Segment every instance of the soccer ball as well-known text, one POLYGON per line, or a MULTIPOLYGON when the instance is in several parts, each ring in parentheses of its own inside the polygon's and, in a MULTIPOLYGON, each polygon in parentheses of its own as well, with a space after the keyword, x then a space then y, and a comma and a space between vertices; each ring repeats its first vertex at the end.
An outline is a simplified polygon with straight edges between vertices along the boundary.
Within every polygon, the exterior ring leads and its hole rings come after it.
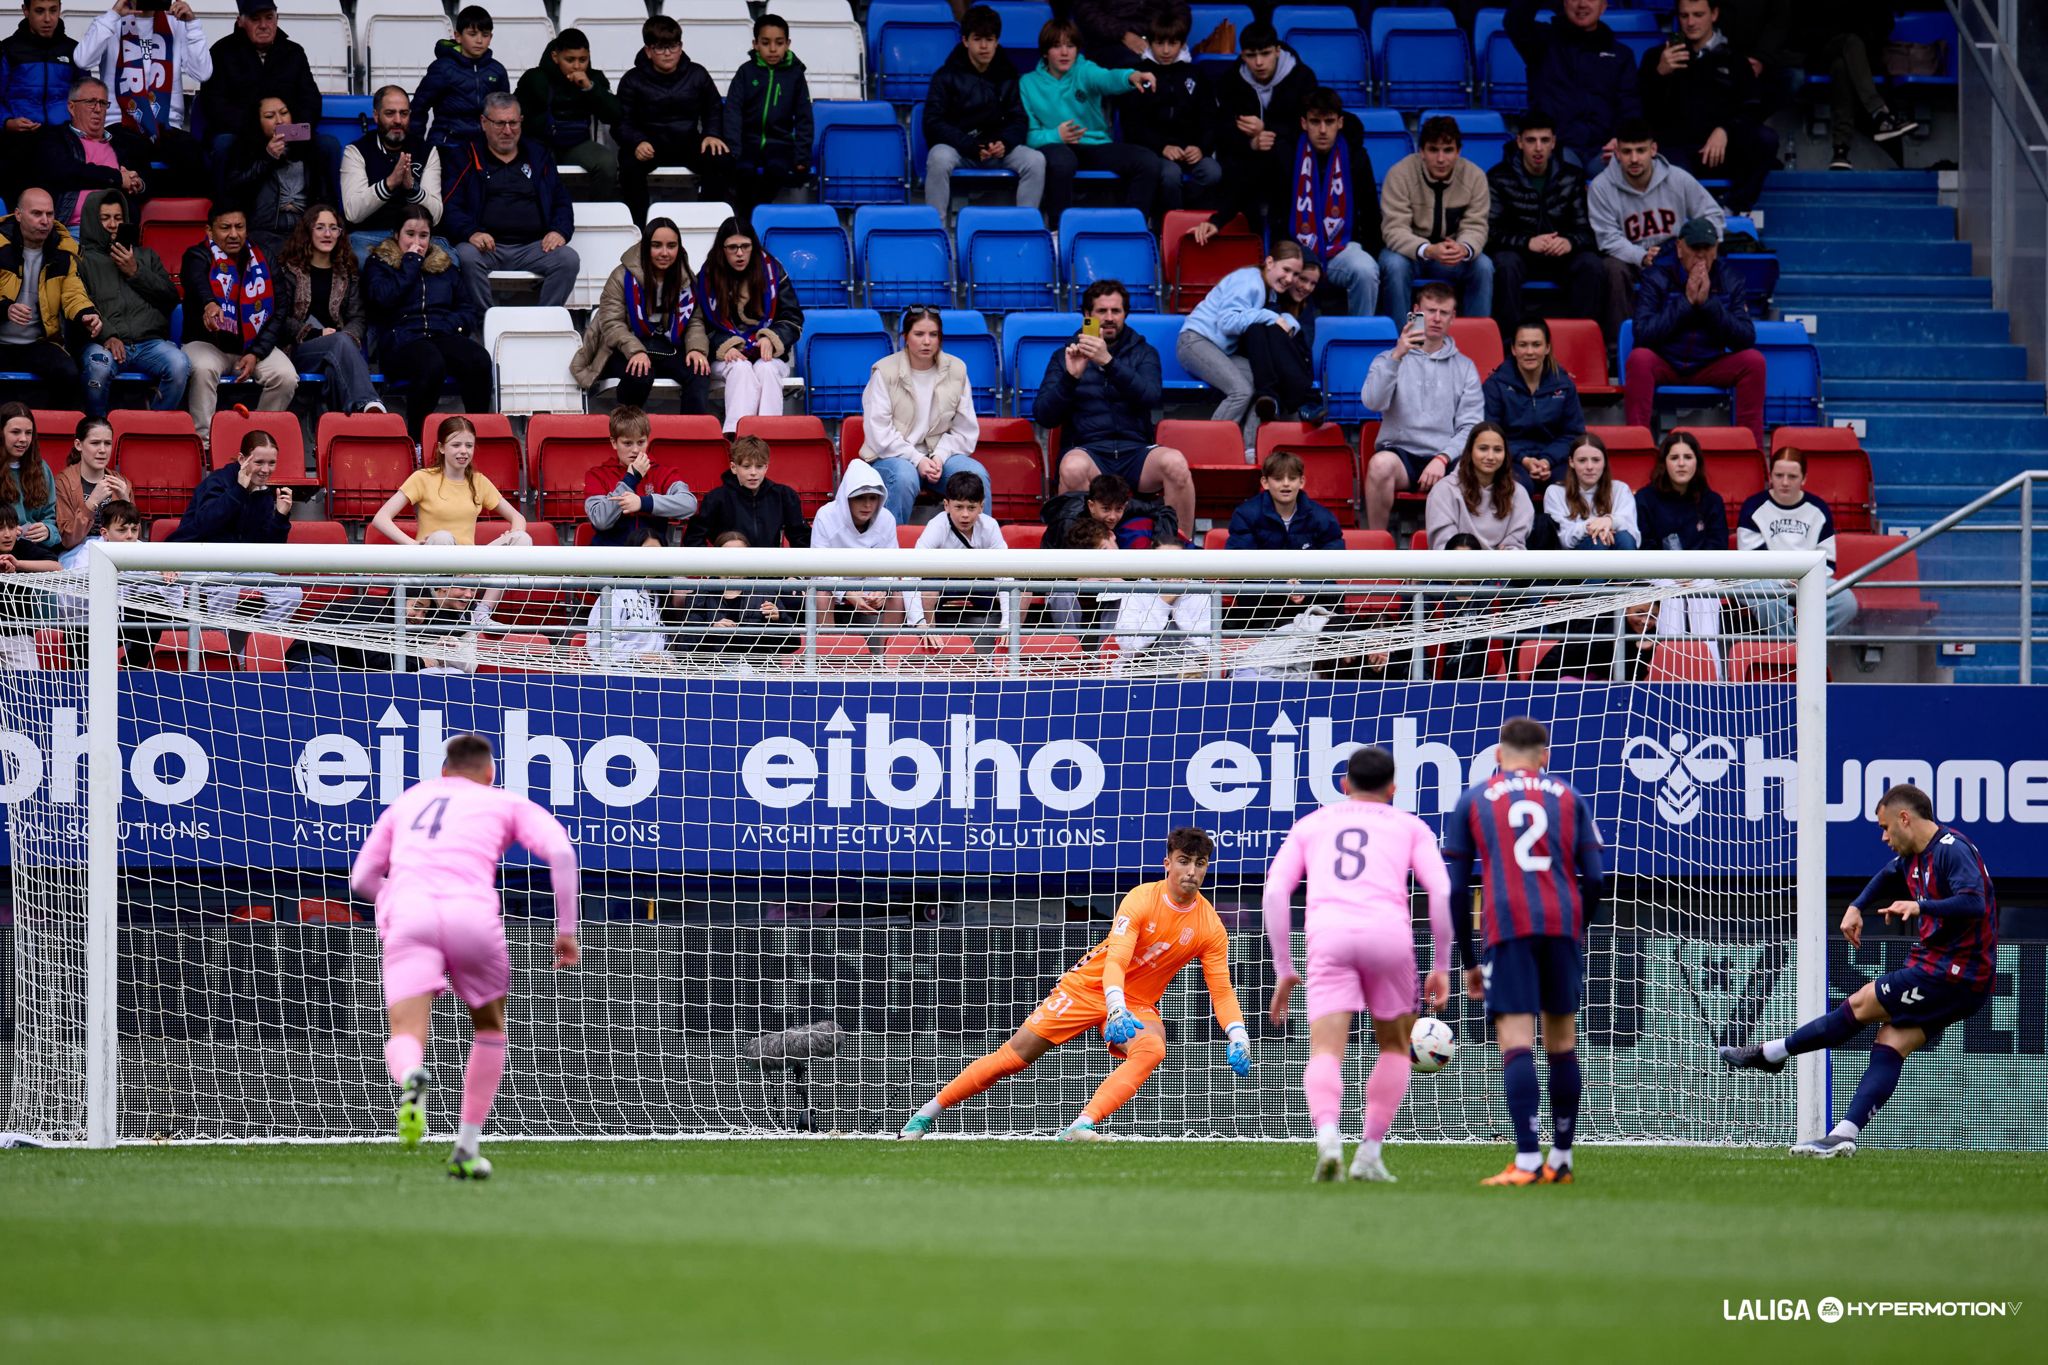
POLYGON ((1415 1070, 1424 1074, 1433 1074, 1444 1068, 1453 1058, 1457 1049, 1454 1033, 1450 1026, 1440 1019, 1430 1015, 1418 1019, 1412 1031, 1410 1051, 1415 1070))

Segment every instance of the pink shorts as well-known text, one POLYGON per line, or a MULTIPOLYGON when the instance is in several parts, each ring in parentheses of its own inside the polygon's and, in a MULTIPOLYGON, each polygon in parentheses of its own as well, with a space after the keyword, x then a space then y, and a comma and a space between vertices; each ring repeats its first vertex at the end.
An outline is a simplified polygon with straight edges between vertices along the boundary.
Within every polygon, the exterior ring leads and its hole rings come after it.
POLYGON ((1374 1019, 1393 1019, 1417 1009, 1417 967, 1413 942, 1404 926, 1392 932, 1342 931, 1319 934, 1308 941, 1306 972, 1308 1017, 1312 1020, 1335 1012, 1369 1012, 1374 1019))
POLYGON ((437 995, 451 984, 462 1003, 473 1008, 504 997, 509 990, 509 957, 502 920, 496 915, 422 908, 391 916, 388 927, 380 930, 383 941, 383 974, 386 1005, 421 995, 437 995))

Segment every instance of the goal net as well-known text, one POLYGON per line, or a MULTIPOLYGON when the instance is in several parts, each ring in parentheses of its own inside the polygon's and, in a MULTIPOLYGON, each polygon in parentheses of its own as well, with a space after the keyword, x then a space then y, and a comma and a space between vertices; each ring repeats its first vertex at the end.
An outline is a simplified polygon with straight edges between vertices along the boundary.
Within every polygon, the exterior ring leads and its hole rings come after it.
MULTIPOLYGON (((1821 1073, 1806 1065, 1798 1090, 1723 1073, 1712 1046, 1780 1032, 1822 1000, 1820 818, 1797 818, 1820 798, 1820 581, 1817 557, 1761 554, 822 552, 120 545, 95 554, 90 574, 15 575, 0 610, 0 778, 11 880, 5 1128, 59 1141, 372 1138, 389 1130, 383 1008, 372 908, 350 896, 347 867, 382 806, 438 767, 446 737, 474 730, 498 745, 500 780, 563 818, 582 865, 583 966, 553 971, 546 873, 515 852, 500 880, 513 958, 511 1063, 492 1123, 498 1134, 559 1137, 892 1130, 968 1060, 999 1045, 1103 933, 1121 894, 1159 875, 1169 829, 1199 824, 1216 838, 1206 891, 1232 931, 1232 976, 1254 1033, 1254 1075, 1233 1077, 1197 971, 1186 971, 1162 1001, 1169 1058, 1111 1129, 1165 1137, 1302 1138, 1306 1020, 1266 1021, 1273 973, 1258 911, 1265 868, 1295 818, 1340 796, 1336 780, 1353 746, 1383 744, 1398 762, 1397 801, 1439 826, 1465 786, 1490 772, 1499 724, 1527 713, 1551 726, 1552 764, 1590 800, 1608 847, 1612 895, 1588 934, 1581 1131, 1589 1140, 1782 1143, 1819 1123, 1821 1073)), ((1478 1006, 1456 997, 1444 1013, 1463 1049, 1449 1070, 1413 1085, 1396 1138, 1477 1141, 1506 1135, 1490 1035, 1478 1006)), ((1070 1120, 1110 1063, 1092 1034, 947 1116, 945 1132, 1042 1135, 1070 1120)), ((442 997, 428 1062, 458 1075, 468 1026, 442 997)), ((1355 1046, 1348 1067, 1353 1107, 1370 1054, 1355 1046)))

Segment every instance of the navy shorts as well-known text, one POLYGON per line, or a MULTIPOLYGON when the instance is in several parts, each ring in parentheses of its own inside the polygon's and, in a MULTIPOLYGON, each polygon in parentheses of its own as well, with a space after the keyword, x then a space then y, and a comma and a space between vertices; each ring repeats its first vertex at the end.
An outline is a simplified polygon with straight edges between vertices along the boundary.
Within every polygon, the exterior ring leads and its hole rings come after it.
POLYGON ((1135 495, 1139 490, 1139 481, 1146 459, 1155 447, 1148 444, 1118 443, 1106 443, 1097 445, 1070 447, 1081 450, 1093 460, 1101 474, 1118 476, 1127 483, 1135 495))
POLYGON ((1421 475, 1431 461, 1439 457, 1435 454, 1414 454, 1391 447, 1381 446, 1377 449, 1385 450, 1401 459, 1409 478, 1409 486, 1412 490, 1418 483, 1421 475))
POLYGON ((1557 1015, 1576 1013, 1581 1004, 1584 967, 1583 949, 1575 938, 1561 935, 1531 935, 1504 940, 1485 949, 1482 966, 1488 1015, 1547 1013, 1557 1015))
POLYGON ((1989 990, 1918 967, 1908 966, 1881 976, 1876 980, 1877 998, 1894 1026, 1920 1028, 1926 1033, 1929 1047, 1937 1043, 1946 1028, 1975 1014, 1989 997, 1989 990))

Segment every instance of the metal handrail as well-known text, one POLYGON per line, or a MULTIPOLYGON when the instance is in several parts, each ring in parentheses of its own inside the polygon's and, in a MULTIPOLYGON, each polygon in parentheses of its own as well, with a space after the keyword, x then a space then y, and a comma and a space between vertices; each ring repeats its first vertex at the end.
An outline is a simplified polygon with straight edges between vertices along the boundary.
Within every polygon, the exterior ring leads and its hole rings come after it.
MULTIPOLYGON (((1981 0, 1945 0, 1956 23, 1960 47, 1976 62, 1998 109, 2022 145, 2038 154, 2048 149, 2048 123, 2000 30, 2000 25, 1981 0), (1966 10, 1973 12, 1977 27, 1965 24, 1966 10), (2032 129, 2023 128, 2021 114, 2031 115, 2032 129), (2009 92, 2016 97, 2017 109, 2001 96, 2009 92), (2002 74, 2007 78, 2003 83, 1997 78, 2002 74), (1975 35, 1989 34, 1989 40, 1975 35)), ((2044 196, 2048 196, 2048 176, 2037 156, 2024 158, 2029 172, 2044 196)))

